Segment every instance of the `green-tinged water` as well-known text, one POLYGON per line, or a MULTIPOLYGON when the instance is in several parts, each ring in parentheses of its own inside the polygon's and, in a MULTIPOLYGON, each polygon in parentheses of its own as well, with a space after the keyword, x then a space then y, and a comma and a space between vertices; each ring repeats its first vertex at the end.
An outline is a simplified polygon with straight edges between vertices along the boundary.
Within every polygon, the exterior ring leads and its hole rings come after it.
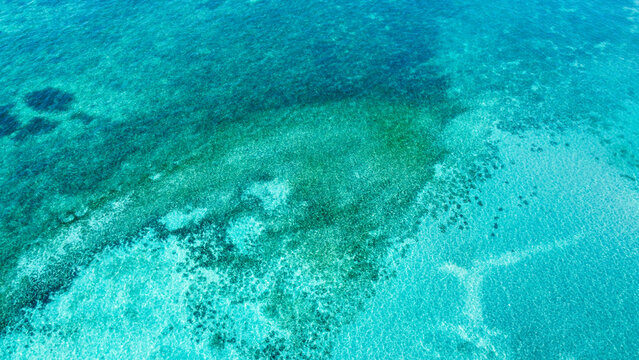
POLYGON ((0 358, 5 359, 590 359, 629 359, 639 356, 639 182, 639 82, 639 6, 631 1, 522 3, 455 1, 314 1, 287 4, 276 0, 234 1, 41 1, 10 1, 0 5, 0 293, 0 358))

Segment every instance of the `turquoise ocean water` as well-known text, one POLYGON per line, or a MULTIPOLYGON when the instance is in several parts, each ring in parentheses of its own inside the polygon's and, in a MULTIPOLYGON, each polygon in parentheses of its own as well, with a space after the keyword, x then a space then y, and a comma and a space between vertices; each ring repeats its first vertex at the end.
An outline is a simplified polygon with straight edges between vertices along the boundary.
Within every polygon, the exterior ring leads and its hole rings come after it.
POLYGON ((639 359, 639 3, 635 0, 530 1, 416 0, 180 0, 4 0, 0 8, 0 359, 639 359))

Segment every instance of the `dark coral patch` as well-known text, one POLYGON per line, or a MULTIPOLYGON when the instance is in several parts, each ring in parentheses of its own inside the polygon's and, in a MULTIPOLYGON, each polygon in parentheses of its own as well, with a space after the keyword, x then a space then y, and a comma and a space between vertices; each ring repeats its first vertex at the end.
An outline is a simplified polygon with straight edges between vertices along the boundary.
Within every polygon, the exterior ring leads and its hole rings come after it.
POLYGON ((12 109, 13 105, 0 105, 0 137, 8 136, 17 130, 19 123, 16 117, 10 114, 10 110, 12 109))
POLYGON ((74 99, 73 94, 52 87, 48 87, 43 89, 27 93, 24 98, 24 100, 29 107, 35 110, 40 111, 52 112, 59 111, 67 111, 74 99))
POLYGON ((49 133, 57 127, 57 123, 52 122, 45 118, 41 117, 35 117, 16 134, 15 139, 18 140, 23 140, 29 136, 35 136, 49 133))
POLYGON ((91 123, 91 122, 97 118, 93 116, 82 112, 75 112, 77 113, 73 113, 70 117, 70 119, 75 120, 80 120, 83 124, 87 125, 91 123))
POLYGON ((52 122, 45 118, 41 117, 34 117, 29 123, 22 128, 26 131, 32 135, 39 135, 49 133, 57 127, 57 123, 52 122))

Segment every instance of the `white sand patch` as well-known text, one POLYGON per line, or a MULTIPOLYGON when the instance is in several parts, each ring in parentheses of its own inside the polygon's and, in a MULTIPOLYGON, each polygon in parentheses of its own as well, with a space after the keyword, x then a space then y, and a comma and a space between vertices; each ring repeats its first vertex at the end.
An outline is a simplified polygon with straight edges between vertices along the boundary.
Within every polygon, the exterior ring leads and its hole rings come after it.
POLYGON ((170 231, 175 231, 186 227, 192 225, 197 224, 202 221, 208 212, 208 209, 204 208, 197 208, 192 210, 188 209, 182 211, 180 210, 174 210, 169 213, 160 219, 160 223, 162 223, 170 231))
POLYGON ((251 216, 245 216, 231 222, 226 232, 227 240, 232 243, 241 254, 248 254, 252 253, 257 245, 257 242, 259 238, 265 230, 265 226, 262 222, 251 216))
POLYGON ((290 188, 288 182, 277 179, 265 182, 257 182, 251 185, 244 194, 244 196, 253 196, 257 198, 261 201, 262 205, 267 212, 272 212, 280 208, 286 204, 290 192, 290 188))

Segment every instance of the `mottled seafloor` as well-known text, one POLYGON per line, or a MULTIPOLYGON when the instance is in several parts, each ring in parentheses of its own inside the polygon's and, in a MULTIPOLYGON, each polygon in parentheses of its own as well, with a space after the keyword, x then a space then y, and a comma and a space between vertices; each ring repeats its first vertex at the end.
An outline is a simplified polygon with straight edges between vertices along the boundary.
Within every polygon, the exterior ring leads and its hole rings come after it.
POLYGON ((0 359, 639 359, 639 2, 635 0, 526 1, 420 0, 165 0, 9 0, 0 2, 0 359))

